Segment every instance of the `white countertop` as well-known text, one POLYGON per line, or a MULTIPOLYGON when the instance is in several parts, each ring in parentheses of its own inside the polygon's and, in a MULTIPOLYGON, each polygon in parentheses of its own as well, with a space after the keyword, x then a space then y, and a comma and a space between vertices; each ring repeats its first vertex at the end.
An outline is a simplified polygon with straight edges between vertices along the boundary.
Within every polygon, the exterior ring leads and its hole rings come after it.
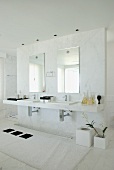
POLYGON ((25 99, 27 100, 19 100, 15 101, 7 100, 3 100, 3 103, 6 104, 21 106, 39 107, 42 108, 54 109, 63 110, 81 111, 81 112, 85 111, 83 112, 98 112, 103 111, 104 107, 104 105, 102 104, 84 105, 80 103, 82 102, 72 102, 72 104, 70 104, 66 102, 48 102, 42 103, 44 102, 33 101, 29 99, 25 99))

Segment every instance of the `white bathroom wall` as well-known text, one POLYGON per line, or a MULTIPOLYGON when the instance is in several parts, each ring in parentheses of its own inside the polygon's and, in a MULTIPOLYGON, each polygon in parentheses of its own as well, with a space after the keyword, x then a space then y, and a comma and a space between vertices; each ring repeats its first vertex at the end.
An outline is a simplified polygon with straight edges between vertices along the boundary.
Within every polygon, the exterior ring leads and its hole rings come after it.
MULTIPOLYGON (((4 65, 5 62, 5 59, 6 59, 6 53, 0 52, 0 58, 2 58, 3 59, 3 65, 4 65)), ((4 85, 3 90, 5 95, 5 79, 3 78, 3 80, 2 80, 4 82, 3 84, 4 85)), ((5 73, 5 67, 3 66, 3 72, 4 72, 3 74, 5 73)), ((1 103, 1 100, 0 103, 1 103)), ((4 76, 4 75, 3 76, 4 76)))
MULTIPOLYGON (((3 79, 4 83, 4 98, 10 97, 15 95, 17 90, 17 76, 16 78, 17 70, 17 61, 16 57, 9 56, 5 53, 0 52, 0 57, 4 58, 4 81, 3 79)), ((4 105, 3 102, 0 102, 0 119, 5 117, 6 116, 13 115, 17 114, 17 107, 12 105, 13 106, 8 105, 4 105)))
MULTIPOLYGON (((5 114, 4 110, 5 111, 6 110, 4 106, 2 101, 0 99, 0 119, 3 118, 4 118, 5 114)), ((4 62, 6 57, 6 53, 0 52, 0 58, 4 59, 3 60, 3 64, 4 62)), ((3 91, 6 91, 5 90, 5 79, 3 78, 4 76, 3 74, 3 76, 2 79, 3 77, 2 81, 4 82, 3 85, 3 91)), ((4 70, 4 65, 3 68, 4 70)), ((3 72, 4 72, 4 71, 3 70, 3 72)), ((4 93, 5 92, 3 92, 3 93, 4 93)))
POLYGON ((25 93, 29 94, 29 83, 28 85, 29 79, 29 56, 33 55, 37 55, 39 53, 45 53, 46 67, 46 72, 54 71, 55 73, 55 77, 46 77, 46 91, 47 93, 56 94, 57 92, 57 53, 58 49, 62 49, 72 47, 79 46, 80 48, 80 93, 82 93, 88 90, 88 91, 97 93, 103 95, 105 95, 105 29, 101 28, 101 29, 85 32, 75 34, 57 38, 54 39, 36 43, 31 45, 22 47, 17 50, 17 89, 18 93, 21 90, 23 94, 25 93))
MULTIPOLYGON (((4 72, 5 70, 4 74, 5 86, 5 91, 4 98, 12 97, 16 97, 17 91, 17 58, 16 56, 12 56, 6 55, 4 62, 4 69, 5 67, 4 72)), ((17 106, 9 105, 4 105, 5 109, 6 109, 5 112, 5 116, 12 116, 17 115, 17 106)))
POLYGON ((114 127, 114 75, 113 77, 114 69, 114 44, 113 42, 109 42, 107 45, 107 81, 106 79, 107 85, 106 84, 107 90, 107 95, 106 102, 106 106, 105 111, 106 109, 106 114, 108 122, 108 125, 112 125, 110 126, 114 127))
MULTIPOLYGON (((79 32, 75 34, 56 38, 42 42, 38 42, 34 44, 17 49, 17 92, 21 92, 22 95, 29 95, 29 56, 36 55, 39 53, 45 53, 45 57, 46 67, 45 69, 47 73, 51 71, 55 72, 55 77, 46 77, 46 93, 37 95, 41 95, 50 94, 55 96, 58 98, 63 97, 64 94, 58 94, 57 91, 57 53, 58 49, 60 49, 79 46, 80 48, 80 94, 70 94, 71 101, 72 100, 82 99, 83 92, 93 92, 97 95, 98 94, 105 96, 105 28, 94 30, 86 32, 79 32)), ((28 117, 25 107, 19 107, 18 110, 19 116, 19 120, 21 124, 26 126, 45 131, 61 134, 74 135, 75 133, 76 127, 84 123, 85 123, 79 113, 73 112, 70 117, 65 117, 65 122, 60 122, 58 110, 45 109, 41 109, 38 113, 33 113, 32 117, 28 117)), ((89 112, 90 120, 93 119, 99 123, 103 119, 104 113, 98 114, 90 114, 89 112)))
POLYGON ((7 54, 5 61, 5 72, 6 86, 6 90, 5 95, 6 99, 8 97, 15 96, 17 93, 17 57, 12 56, 8 56, 7 54))

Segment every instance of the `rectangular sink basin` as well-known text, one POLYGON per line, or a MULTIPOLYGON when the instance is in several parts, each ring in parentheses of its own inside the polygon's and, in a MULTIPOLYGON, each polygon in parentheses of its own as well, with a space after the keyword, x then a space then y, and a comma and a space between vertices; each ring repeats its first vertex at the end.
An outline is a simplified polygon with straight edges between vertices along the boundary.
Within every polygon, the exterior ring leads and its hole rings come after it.
POLYGON ((51 104, 55 104, 66 105, 70 105, 78 103, 77 101, 58 101, 46 102, 42 102, 38 100, 34 100, 33 103, 42 103, 51 104))
POLYGON ((65 105, 63 104, 70 105, 75 104, 79 102, 73 101, 54 101, 50 103, 55 104, 62 104, 65 105))
POLYGON ((39 103, 41 101, 37 100, 33 100, 33 103, 39 103))

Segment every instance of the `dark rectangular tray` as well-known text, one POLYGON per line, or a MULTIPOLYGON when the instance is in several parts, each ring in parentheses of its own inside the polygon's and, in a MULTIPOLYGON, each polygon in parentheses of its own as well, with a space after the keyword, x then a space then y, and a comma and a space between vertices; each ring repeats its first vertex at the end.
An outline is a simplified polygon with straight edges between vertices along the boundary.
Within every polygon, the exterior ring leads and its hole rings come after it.
POLYGON ((7 98, 7 100, 17 101, 18 100, 24 100, 29 98, 7 98))

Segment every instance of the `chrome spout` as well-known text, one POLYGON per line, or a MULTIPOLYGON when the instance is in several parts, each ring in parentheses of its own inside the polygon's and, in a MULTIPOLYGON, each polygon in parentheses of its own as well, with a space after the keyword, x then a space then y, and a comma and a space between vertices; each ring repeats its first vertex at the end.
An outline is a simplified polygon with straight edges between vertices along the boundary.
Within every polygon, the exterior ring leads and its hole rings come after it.
POLYGON ((65 101, 68 101, 68 98, 66 94, 63 98, 65 98, 65 101))

